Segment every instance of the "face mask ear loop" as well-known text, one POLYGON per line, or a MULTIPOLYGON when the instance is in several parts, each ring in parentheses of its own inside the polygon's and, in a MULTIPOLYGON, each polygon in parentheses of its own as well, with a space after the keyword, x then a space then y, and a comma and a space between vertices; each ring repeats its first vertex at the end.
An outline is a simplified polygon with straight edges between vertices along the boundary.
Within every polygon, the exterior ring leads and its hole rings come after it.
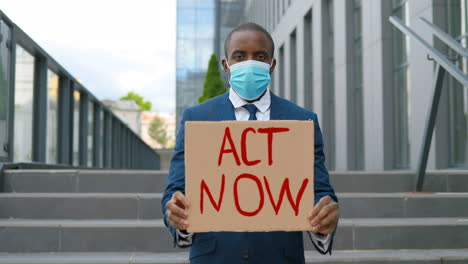
POLYGON ((229 69, 230 69, 229 62, 228 64, 228 59, 227 58, 223 58, 226 60, 226 64, 228 68, 229 69))

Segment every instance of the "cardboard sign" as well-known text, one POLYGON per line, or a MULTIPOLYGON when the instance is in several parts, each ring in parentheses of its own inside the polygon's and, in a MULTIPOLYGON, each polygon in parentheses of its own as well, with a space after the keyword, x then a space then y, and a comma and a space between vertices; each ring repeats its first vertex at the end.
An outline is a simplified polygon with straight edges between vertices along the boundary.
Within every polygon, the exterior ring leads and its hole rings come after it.
POLYGON ((307 214, 314 207, 314 188, 313 184, 314 158, 314 121, 222 121, 218 122, 200 121, 190 121, 185 123, 185 167, 186 195, 191 204, 188 212, 189 232, 229 231, 292 231, 311 230, 311 225, 307 218, 307 214))

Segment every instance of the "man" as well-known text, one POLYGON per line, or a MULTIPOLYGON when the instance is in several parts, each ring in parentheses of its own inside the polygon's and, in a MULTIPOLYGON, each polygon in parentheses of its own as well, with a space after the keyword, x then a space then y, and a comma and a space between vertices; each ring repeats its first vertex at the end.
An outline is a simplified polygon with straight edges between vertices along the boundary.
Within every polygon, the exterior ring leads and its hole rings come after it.
POLYGON ((225 58, 221 61, 228 76, 231 86, 228 92, 198 105, 188 108, 184 111, 170 167, 168 182, 162 201, 165 222, 174 238, 174 243, 180 247, 190 247, 190 263, 304 263, 304 252, 302 232, 212 232, 191 234, 185 231, 189 225, 186 210, 191 205, 185 196, 184 121, 258 120, 313 120, 315 124, 315 156, 314 177, 315 205, 308 218, 311 223, 311 231, 309 235, 316 249, 322 254, 331 253, 332 244, 339 217, 339 208, 334 191, 330 184, 327 170, 324 164, 323 142, 322 135, 317 119, 317 115, 273 94, 267 87, 270 81, 270 75, 275 69, 276 61, 273 57, 274 53, 274 43, 269 33, 258 24, 248 23, 235 28, 225 40, 225 58))

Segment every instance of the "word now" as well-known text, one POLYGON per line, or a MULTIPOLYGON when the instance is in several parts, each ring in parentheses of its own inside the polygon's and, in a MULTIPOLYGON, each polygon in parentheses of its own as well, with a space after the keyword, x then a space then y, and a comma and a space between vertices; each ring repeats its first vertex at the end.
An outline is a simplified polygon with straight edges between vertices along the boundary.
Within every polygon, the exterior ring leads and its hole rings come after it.
MULTIPOLYGON (((233 187, 233 193, 236 210, 242 215, 250 217, 258 214, 262 209, 264 205, 264 192, 262 184, 259 178, 251 174, 245 173, 236 177, 233 187), (252 181, 256 184, 260 198, 257 209, 250 211, 243 210, 239 202, 239 195, 238 182, 243 179, 252 181)), ((281 206, 285 193, 289 202, 297 217, 299 210, 299 206, 304 192, 308 184, 309 180, 305 177, 294 201, 293 199, 289 185, 289 179, 285 178, 280 190, 278 199, 275 200, 272 194, 268 180, 264 175, 263 179, 266 191, 268 195, 271 204, 277 216, 281 206)), ((209 188, 204 180, 201 181, 200 190, 200 211, 202 215, 204 211, 204 194, 206 193, 212 205, 217 212, 219 212, 222 206, 223 199, 225 192, 225 174, 222 175, 220 192, 217 203, 215 200, 209 188)))
MULTIPOLYGON (((241 166, 241 162, 237 151, 231 135, 230 128, 226 127, 218 159, 218 167, 221 166, 224 154, 232 153, 233 156, 237 165, 237 166, 241 166), (229 143, 229 148, 226 148, 226 143, 229 143)), ((270 127, 268 128, 260 128, 257 130, 259 134, 260 133, 267 134, 268 156, 268 164, 271 166, 273 163, 273 133, 287 132, 291 129, 287 128, 279 127, 270 127)), ((248 160, 247 155, 247 144, 246 140, 248 132, 256 133, 255 128, 249 127, 243 130, 241 137, 241 157, 244 164, 248 166, 252 166, 256 165, 262 161, 259 160, 248 160)))

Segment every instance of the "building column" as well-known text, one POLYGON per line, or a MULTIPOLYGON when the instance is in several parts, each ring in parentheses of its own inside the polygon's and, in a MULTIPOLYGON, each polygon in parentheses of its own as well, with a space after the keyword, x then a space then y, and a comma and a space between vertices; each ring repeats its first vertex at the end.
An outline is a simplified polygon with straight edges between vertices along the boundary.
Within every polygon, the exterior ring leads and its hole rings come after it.
POLYGON ((362 7, 363 19, 362 17, 363 67, 364 137, 364 152, 365 157, 364 161, 366 170, 381 170, 393 168, 393 122, 392 107, 393 103, 392 96, 392 47, 391 26, 387 19, 391 13, 391 1, 381 0, 382 1, 368 0, 362 0, 362 7))

